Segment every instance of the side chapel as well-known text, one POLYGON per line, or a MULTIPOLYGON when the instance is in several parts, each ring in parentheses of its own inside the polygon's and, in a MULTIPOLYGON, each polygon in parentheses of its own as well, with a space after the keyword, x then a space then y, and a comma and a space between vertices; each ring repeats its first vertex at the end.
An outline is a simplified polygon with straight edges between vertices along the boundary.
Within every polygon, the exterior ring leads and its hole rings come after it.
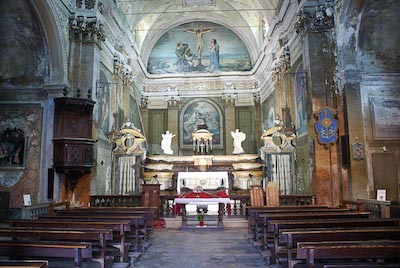
POLYGON ((377 199, 377 190, 386 190, 386 199, 398 204, 400 195, 400 46, 399 17, 400 1, 290 0, 159 0, 155 1, 85 0, 0 0, 0 49, 0 192, 9 209, 17 216, 24 204, 24 196, 29 195, 32 204, 68 201, 74 206, 90 206, 90 196, 124 195, 141 195, 145 185, 158 184, 161 200, 198 189, 214 191, 221 190, 237 198, 248 196, 251 189, 257 186, 265 191, 270 183, 275 183, 280 195, 315 195, 318 204, 339 206, 343 200, 377 199))

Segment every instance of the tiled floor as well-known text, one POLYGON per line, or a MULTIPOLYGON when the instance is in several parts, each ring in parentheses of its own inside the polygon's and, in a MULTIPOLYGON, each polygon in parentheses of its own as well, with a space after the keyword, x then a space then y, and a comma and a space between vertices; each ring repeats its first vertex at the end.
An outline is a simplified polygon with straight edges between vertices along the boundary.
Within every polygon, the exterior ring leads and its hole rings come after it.
POLYGON ((226 229, 223 231, 183 231, 171 229, 157 229, 155 232, 157 236, 152 244, 136 263, 134 267, 147 268, 152 267, 175 268, 233 268, 256 267, 265 267, 265 263, 261 259, 255 248, 248 243, 245 236, 247 229, 243 228, 237 228, 233 229, 226 229))

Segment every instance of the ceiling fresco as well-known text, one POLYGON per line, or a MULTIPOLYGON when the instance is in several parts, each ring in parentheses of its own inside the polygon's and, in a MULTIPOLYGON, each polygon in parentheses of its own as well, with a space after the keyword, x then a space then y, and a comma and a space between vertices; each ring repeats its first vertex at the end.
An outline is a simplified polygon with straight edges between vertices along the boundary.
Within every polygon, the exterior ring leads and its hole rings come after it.
POLYGON ((252 64, 248 50, 242 40, 231 30, 221 25, 214 23, 201 21, 182 24, 169 30, 157 41, 150 54, 147 70, 150 74, 198 73, 205 73, 241 71, 248 71, 252 69, 252 64))

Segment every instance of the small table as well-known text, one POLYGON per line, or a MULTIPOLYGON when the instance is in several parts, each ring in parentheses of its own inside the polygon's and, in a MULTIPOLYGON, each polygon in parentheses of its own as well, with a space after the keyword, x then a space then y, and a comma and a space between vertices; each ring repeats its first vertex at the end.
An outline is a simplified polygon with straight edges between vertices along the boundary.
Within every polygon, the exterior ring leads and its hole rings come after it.
POLYGON ((178 204, 183 205, 182 212, 182 223, 181 228, 187 228, 188 226, 187 221, 186 204, 190 204, 188 203, 199 205, 206 205, 210 203, 218 203, 219 207, 218 208, 218 222, 217 227, 219 228, 223 228, 223 220, 224 208, 225 204, 230 203, 230 198, 175 198, 174 200, 174 204, 178 204))

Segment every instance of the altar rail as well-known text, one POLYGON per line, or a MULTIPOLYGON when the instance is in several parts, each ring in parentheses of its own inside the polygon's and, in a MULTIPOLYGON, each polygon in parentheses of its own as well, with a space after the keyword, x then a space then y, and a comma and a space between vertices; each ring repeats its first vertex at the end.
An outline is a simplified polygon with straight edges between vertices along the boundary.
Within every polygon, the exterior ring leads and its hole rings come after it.
MULTIPOLYGON (((90 206, 122 207, 130 207, 141 206, 141 195, 90 195, 90 206)), ((236 194, 231 192, 230 197, 231 201, 230 206, 225 208, 225 214, 230 215, 235 215, 246 216, 246 206, 250 205, 250 195, 246 193, 236 194)), ((282 195, 279 197, 281 206, 290 205, 316 205, 316 195, 282 195)), ((174 216, 174 209, 173 205, 176 194, 162 194, 160 197, 160 217, 174 216)), ((265 194, 264 199, 265 201, 265 194)))
POLYGON ((54 214, 54 210, 59 207, 69 207, 69 202, 61 202, 59 203, 48 203, 36 204, 28 206, 25 206, 21 208, 21 219, 38 219, 38 216, 48 214, 54 214))
POLYGON ((371 213, 371 217, 376 218, 390 218, 391 201, 380 201, 372 199, 359 199, 356 201, 344 200, 343 199, 342 204, 350 209, 362 212, 369 212, 371 213))
POLYGON ((90 198, 90 206, 93 207, 98 207, 96 206, 103 207, 136 207, 141 206, 141 197, 140 193, 135 195, 91 195, 90 198))

